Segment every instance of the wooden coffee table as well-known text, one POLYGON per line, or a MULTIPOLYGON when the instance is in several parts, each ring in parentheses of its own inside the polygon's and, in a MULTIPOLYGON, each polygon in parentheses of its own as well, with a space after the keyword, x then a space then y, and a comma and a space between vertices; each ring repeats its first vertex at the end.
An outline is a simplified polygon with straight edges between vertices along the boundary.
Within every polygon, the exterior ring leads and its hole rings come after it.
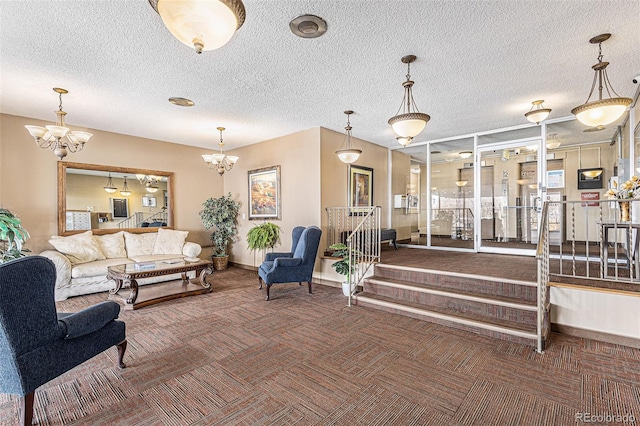
POLYGON ((109 299, 124 301, 124 310, 131 310, 177 298, 212 292, 211 284, 207 283, 206 278, 213 272, 212 261, 201 260, 190 262, 180 259, 171 259, 159 261, 116 265, 108 267, 107 278, 115 281, 116 285, 114 289, 110 290, 109 299), (144 290, 139 295, 139 286, 137 280, 145 278, 175 274, 180 272, 183 279, 143 285, 144 290), (192 280, 187 277, 187 273, 195 270, 196 278, 192 280), (119 293, 126 293, 127 289, 131 290, 128 295, 119 293))

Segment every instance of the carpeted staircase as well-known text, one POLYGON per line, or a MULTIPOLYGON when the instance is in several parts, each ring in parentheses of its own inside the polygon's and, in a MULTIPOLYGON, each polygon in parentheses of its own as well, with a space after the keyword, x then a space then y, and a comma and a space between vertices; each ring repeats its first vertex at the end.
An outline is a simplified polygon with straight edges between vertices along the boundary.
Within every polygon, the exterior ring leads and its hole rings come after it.
MULTIPOLYGON (((363 280, 363 292, 357 293, 355 297, 357 306, 373 308, 421 319, 443 325, 465 330, 483 335, 533 346, 537 346, 537 284, 533 282, 407 267, 379 263, 375 265, 374 275, 363 280)), ((548 323, 548 313, 544 321, 548 323)))

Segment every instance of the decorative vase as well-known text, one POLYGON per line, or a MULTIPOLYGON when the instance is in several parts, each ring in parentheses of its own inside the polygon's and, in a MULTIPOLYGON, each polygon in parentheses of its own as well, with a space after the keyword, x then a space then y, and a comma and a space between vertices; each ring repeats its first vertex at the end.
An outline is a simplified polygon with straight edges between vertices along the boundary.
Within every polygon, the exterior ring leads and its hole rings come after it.
POLYGON ((626 222, 630 221, 630 202, 628 201, 619 201, 620 211, 620 221, 622 222, 626 222))
POLYGON ((228 255, 223 257, 219 257, 213 256, 212 258, 214 269, 218 271, 223 270, 227 268, 229 256, 228 255))

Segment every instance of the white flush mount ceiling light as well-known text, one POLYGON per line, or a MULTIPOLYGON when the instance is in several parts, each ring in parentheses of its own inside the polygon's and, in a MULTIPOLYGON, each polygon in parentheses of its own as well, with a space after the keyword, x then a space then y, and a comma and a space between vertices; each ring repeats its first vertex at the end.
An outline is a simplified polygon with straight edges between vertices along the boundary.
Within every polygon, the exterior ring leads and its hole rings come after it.
POLYGON ((178 106, 187 107, 191 107, 195 105, 194 101, 191 100, 186 98, 178 97, 172 97, 167 100, 172 104, 178 106))
POLYGON ((227 130, 223 127, 217 127, 217 129, 220 133, 220 143, 219 141, 220 152, 217 154, 202 155, 203 160, 207 163, 209 168, 217 171, 221 177, 226 171, 230 171, 238 160, 240 158, 236 156, 226 156, 223 151, 224 144, 222 135, 222 131, 227 130))
POLYGON ((584 104, 572 109, 571 113, 575 115, 579 121, 586 125, 591 127, 604 126, 613 122, 620 118, 629 105, 632 103, 632 99, 619 96, 612 87, 608 77, 606 69, 610 62, 602 62, 603 56, 601 46, 602 43, 610 38, 611 34, 606 33, 596 36, 589 40, 590 43, 599 45, 599 50, 598 63, 591 67, 595 72, 593 83, 587 100, 584 104), (589 102, 596 86, 598 82, 598 100, 589 102), (603 89, 605 89, 609 97, 602 99, 603 89), (612 97, 612 92, 616 97, 612 97))
POLYGON ((459 152, 459 156, 463 159, 467 159, 467 158, 471 157, 472 153, 471 151, 461 151, 463 152, 459 152))
POLYGON ((420 113, 415 104, 412 93, 412 87, 415 83, 411 81, 410 70, 410 64, 416 60, 416 55, 408 55, 401 58, 402 63, 407 64, 408 71, 406 76, 407 80, 403 82, 404 92, 402 103, 395 116, 389 119, 388 122, 392 127, 395 133, 399 136, 398 141, 401 145, 406 146, 410 143, 412 139, 422 132, 430 119, 429 115, 424 113, 420 113))
POLYGON ((291 32, 301 38, 316 38, 322 36, 327 30, 327 24, 325 20, 317 16, 308 14, 295 17, 289 24, 291 32))
POLYGON ((544 108, 543 104, 544 100, 537 100, 532 102, 532 106, 529 112, 524 114, 527 119, 531 122, 538 124, 546 119, 549 115, 552 110, 548 108, 544 108))
POLYGON ((246 16, 245 8, 241 0, 149 0, 150 5, 159 14, 168 30, 180 41, 186 45, 194 48, 197 53, 218 49, 226 44, 243 24, 246 16))
POLYGON ((86 143, 92 136, 92 134, 84 131, 71 131, 65 125, 64 118, 67 113, 62 110, 62 95, 68 93, 67 89, 57 88, 53 88, 54 92, 58 93, 59 97, 59 110, 55 111, 56 117, 56 125, 48 125, 44 127, 32 125, 26 125, 25 127, 34 138, 37 145, 42 148, 48 148, 52 150, 57 157, 61 160, 66 157, 69 151, 73 153, 81 151, 86 143))
POLYGON ((362 152, 363 151, 352 147, 351 136, 351 132, 352 128, 350 124, 350 116, 354 111, 348 110, 343 112, 347 115, 347 125, 345 128, 346 131, 344 140, 340 150, 336 151, 336 153, 341 161, 347 164, 353 163, 358 159, 362 152))

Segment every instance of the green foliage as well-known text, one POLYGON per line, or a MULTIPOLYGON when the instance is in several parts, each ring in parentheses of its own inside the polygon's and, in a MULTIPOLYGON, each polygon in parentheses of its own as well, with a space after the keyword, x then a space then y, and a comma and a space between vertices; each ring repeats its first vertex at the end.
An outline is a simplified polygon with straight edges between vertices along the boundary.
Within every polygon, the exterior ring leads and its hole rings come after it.
POLYGON ((13 213, 6 209, 0 209, 0 263, 2 263, 25 256, 25 253, 29 252, 29 250, 23 248, 23 244, 30 236, 26 229, 22 227, 20 219, 16 217, 13 213))
POLYGON ((248 231, 247 238, 248 248, 252 251, 275 247, 276 245, 280 243, 280 236, 281 228, 276 224, 268 222, 264 222, 263 224, 255 226, 248 231))
POLYGON ((203 204, 203 208, 199 213, 204 226, 208 230, 213 229, 210 237, 214 247, 214 256, 219 257, 227 256, 227 247, 229 243, 234 241, 238 232, 237 225, 237 219, 241 203, 232 199, 232 194, 230 193, 226 196, 222 196, 218 198, 209 198, 203 204))
MULTIPOLYGON (((336 272, 347 277, 347 282, 350 278, 350 276, 355 270, 355 265, 350 265, 349 260, 349 252, 348 248, 345 244, 341 243, 337 243, 330 246, 329 249, 333 251, 332 257, 341 258, 341 259, 333 263, 331 266, 335 268, 336 272)), ((355 249, 351 251, 355 254, 355 249)))

